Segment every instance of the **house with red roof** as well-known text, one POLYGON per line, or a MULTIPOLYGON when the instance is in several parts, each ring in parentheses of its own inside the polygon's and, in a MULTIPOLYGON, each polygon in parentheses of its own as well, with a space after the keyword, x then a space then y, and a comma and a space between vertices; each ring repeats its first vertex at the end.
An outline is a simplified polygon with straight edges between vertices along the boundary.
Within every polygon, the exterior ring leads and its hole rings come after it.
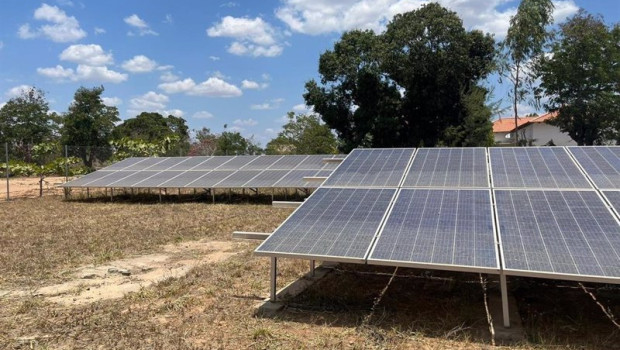
POLYGON ((550 112, 539 116, 523 117, 518 118, 517 126, 515 129, 515 122, 514 117, 506 117, 497 119, 493 123, 494 140, 497 145, 509 145, 514 144, 515 132, 518 132, 518 136, 520 140, 527 139, 528 145, 539 146, 553 144, 557 146, 568 146, 577 144, 568 134, 560 131, 559 127, 547 123, 557 116, 557 112, 550 112))

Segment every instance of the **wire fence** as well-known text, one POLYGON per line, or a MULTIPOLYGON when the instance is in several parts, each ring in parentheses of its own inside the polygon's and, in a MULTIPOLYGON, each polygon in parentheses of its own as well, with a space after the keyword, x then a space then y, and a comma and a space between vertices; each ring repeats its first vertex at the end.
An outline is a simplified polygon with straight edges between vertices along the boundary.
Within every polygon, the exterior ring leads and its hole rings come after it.
POLYGON ((65 190, 61 185, 66 182, 76 177, 95 171, 132 155, 118 151, 110 146, 76 146, 52 144, 23 144, 5 143, 0 146, 2 150, 0 157, 0 173, 6 185, 0 187, 0 200, 4 199, 8 200, 20 198, 26 198, 41 197, 45 195, 63 195, 65 190))

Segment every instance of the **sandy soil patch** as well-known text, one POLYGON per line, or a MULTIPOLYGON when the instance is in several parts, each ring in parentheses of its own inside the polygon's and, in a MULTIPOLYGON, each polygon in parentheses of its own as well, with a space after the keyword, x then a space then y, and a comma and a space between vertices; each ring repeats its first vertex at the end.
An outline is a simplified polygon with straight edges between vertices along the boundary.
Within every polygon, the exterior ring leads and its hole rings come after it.
POLYGON ((224 260, 236 254, 235 246, 242 243, 219 241, 194 241, 178 244, 172 244, 166 245, 161 253, 151 254, 118 260, 99 266, 87 265, 66 272, 71 276, 71 280, 63 283, 42 287, 35 290, 10 290, 0 291, 0 296, 11 297, 40 296, 49 301, 68 306, 83 305, 103 300, 120 298, 129 293, 139 291, 140 289, 170 278, 177 278, 185 275, 193 268, 201 264, 216 263, 224 260))
MULTIPOLYGON (((20 178, 10 178, 9 183, 9 194, 11 198, 30 198, 39 197, 40 190, 39 177, 22 177, 20 178)), ((63 188, 56 185, 65 182, 65 177, 45 177, 43 183, 43 195, 63 195, 63 188)), ((6 178, 2 177, 0 180, 0 199, 6 199, 6 178)))

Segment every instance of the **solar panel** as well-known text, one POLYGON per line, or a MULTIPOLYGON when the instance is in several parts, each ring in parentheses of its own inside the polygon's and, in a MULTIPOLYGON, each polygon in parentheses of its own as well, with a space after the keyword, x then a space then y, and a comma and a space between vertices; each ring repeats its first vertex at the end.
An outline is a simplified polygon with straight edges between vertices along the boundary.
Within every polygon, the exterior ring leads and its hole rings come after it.
POLYGON ((504 268, 509 274, 540 277, 552 277, 564 279, 620 282, 620 225, 596 191, 512 190, 495 190, 497 216, 504 268))
POLYGON ((267 169, 273 164, 284 156, 278 155, 264 155, 262 156, 257 156, 257 158, 241 168, 243 170, 262 170, 267 169))
POLYGON ((178 171, 175 176, 161 183, 160 185, 165 187, 174 188, 186 187, 189 184, 193 182, 206 174, 209 171, 178 171))
POLYGON ((244 187, 261 188, 272 187, 282 178, 289 173, 289 170, 264 170, 256 176, 244 184, 244 187))
POLYGON ((403 183, 403 187, 457 187, 461 188, 482 187, 490 187, 487 169, 486 150, 483 148, 420 148, 417 152, 410 168, 403 183))
POLYGON ((396 190, 392 189, 357 189, 335 188, 320 188, 312 195, 272 234, 256 250, 257 255, 278 256, 291 256, 342 261, 363 262, 388 207, 396 190))
POLYGON ((106 176, 98 178, 92 181, 87 184, 88 187, 115 187, 112 184, 122 179, 135 173, 135 171, 119 171, 115 172, 110 172, 106 176))
MULTIPOLYGON (((144 188, 149 188, 166 187, 162 185, 162 184, 180 173, 176 171, 163 171, 159 172, 153 172, 152 176, 149 177, 141 181, 137 182, 129 187, 144 188)), ((118 186, 121 187, 123 186, 118 186)))
POLYGON ((213 170, 224 164, 228 162, 234 158, 234 156, 219 156, 215 157, 212 157, 199 164, 195 166, 192 170, 213 170))
POLYGON ((69 182, 62 186, 69 187, 87 187, 87 185, 95 180, 103 178, 115 172, 114 171, 100 170, 95 172, 87 174, 69 182))
POLYGON ((415 149, 354 149, 347 157, 323 184, 323 186, 328 187, 397 187, 401 180, 411 157, 415 149))
POLYGON ((367 263, 411 267, 432 267, 451 270, 496 272, 500 269, 496 246, 490 190, 456 189, 401 189, 385 224, 378 237, 367 263))
POLYGON ((234 170, 215 170, 205 174, 199 178, 192 182, 188 183, 185 187, 194 188, 211 188, 219 182, 226 178, 235 172, 234 170))
POLYGON ((194 156, 190 157, 185 157, 185 160, 173 166, 170 170, 182 171, 186 171, 192 169, 202 163, 212 158, 213 157, 201 156, 194 156))
POLYGON ((277 182, 272 187, 287 188, 313 188, 317 187, 321 183, 305 181, 304 178, 305 177, 315 176, 318 171, 316 170, 291 170, 283 177, 277 182))
POLYGON ((269 167, 268 169, 273 170, 289 170, 293 169, 302 163, 308 156, 306 155, 285 155, 269 167))
POLYGON ((325 156, 327 155, 309 155, 294 168, 296 170, 318 170, 323 168, 326 164, 323 159, 331 157, 331 155, 325 156))
POLYGON ((174 170, 171 168, 173 168, 182 163, 188 159, 187 157, 169 157, 171 158, 167 158, 160 162, 148 168, 149 172, 150 171, 174 170))
POLYGON ((154 158, 145 158, 141 161, 133 164, 122 169, 123 170, 133 170, 137 171, 146 170, 150 167, 159 163, 165 160, 167 158, 156 157, 154 158))
POLYGON ((554 188, 577 189, 592 189, 591 185, 563 147, 528 147, 506 148, 489 148, 493 186, 497 188, 541 188, 550 189, 554 188))
POLYGON ((604 196, 606 197, 612 206, 615 211, 620 215, 620 191, 603 191, 604 196))
POLYGON ((573 154, 586 173, 592 180, 599 189, 620 189, 620 147, 606 146, 584 147, 574 147, 568 147, 569 152, 573 154))
POLYGON ((256 156, 235 156, 235 157, 217 167, 217 170, 238 170, 252 161, 253 161, 258 157, 256 156))
POLYGON ((109 170, 107 171, 116 170, 120 170, 124 168, 136 164, 148 158, 140 157, 134 157, 132 158, 128 158, 120 161, 102 169, 100 170, 109 170))
POLYGON ((233 173, 232 174, 216 184, 212 187, 223 188, 239 188, 244 187, 244 184, 249 181, 256 176, 262 172, 259 170, 240 170, 233 173))
POLYGON ((107 184, 110 186, 117 187, 130 187, 147 179, 152 177, 159 173, 156 171, 138 171, 115 182, 107 184))

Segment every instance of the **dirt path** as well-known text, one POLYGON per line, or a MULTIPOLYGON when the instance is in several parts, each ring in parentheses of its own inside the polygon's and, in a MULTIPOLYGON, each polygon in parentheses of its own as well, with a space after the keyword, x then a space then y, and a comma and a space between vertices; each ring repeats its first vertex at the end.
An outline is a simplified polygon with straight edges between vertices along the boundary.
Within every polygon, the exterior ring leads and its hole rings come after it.
POLYGON ((0 297, 15 297, 40 296, 49 301, 69 306, 76 305, 82 305, 102 300, 120 298, 131 292, 136 292, 145 287, 169 278, 177 278, 185 275, 194 267, 201 264, 220 262, 236 254, 238 250, 234 249, 238 244, 233 242, 209 241, 211 242, 193 241, 179 244, 166 245, 161 253, 140 256, 114 261, 106 265, 96 266, 91 265, 79 267, 71 272, 71 280, 63 283, 44 287, 32 291, 24 290, 0 290, 0 297))
MULTIPOLYGON (((38 177, 25 177, 21 178, 10 178, 9 183, 9 194, 11 198, 30 198, 39 197, 40 188, 39 179, 38 177)), ((66 182, 64 177, 45 177, 43 184, 43 195, 60 195, 63 193, 63 189, 57 186, 57 184, 66 182)), ((0 178, 0 200, 6 199, 6 178, 0 178)))

